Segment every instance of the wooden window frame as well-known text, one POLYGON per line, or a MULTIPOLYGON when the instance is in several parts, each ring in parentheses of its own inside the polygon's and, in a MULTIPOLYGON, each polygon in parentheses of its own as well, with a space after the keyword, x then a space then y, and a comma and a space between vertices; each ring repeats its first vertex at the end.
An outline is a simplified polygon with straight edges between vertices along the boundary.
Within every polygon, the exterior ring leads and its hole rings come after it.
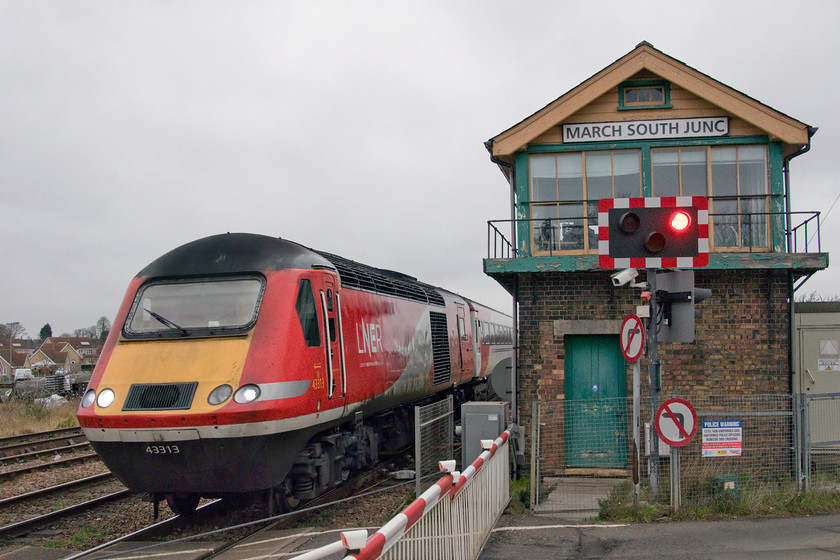
POLYGON ((618 86, 618 111, 648 109, 654 108, 659 109, 665 108, 669 109, 672 108, 670 97, 670 83, 665 80, 644 80, 638 81, 624 82, 618 86), (626 91, 632 89, 641 89, 646 88, 652 89, 657 88, 662 88, 663 94, 663 100, 660 102, 627 102, 625 98, 626 91))
MULTIPOLYGON (((533 200, 533 179, 529 169, 529 216, 533 218, 533 208, 539 206, 554 207, 558 209, 562 205, 580 205, 583 215, 579 218, 569 218, 575 220, 580 219, 583 226, 582 231, 582 248, 564 249, 561 240, 552 238, 547 240, 550 248, 546 250, 535 250, 535 231, 540 225, 534 219, 530 223, 530 245, 533 256, 543 256, 556 254, 571 255, 591 254, 598 251, 597 242, 593 248, 589 240, 588 232, 594 218, 588 215, 588 205, 594 201, 588 198, 587 167, 587 154, 611 154, 612 182, 612 192, 615 193, 615 168, 614 153, 630 152, 638 155, 639 169, 639 192, 638 196, 642 196, 644 187, 643 182, 643 173, 644 159, 640 148, 624 148, 622 149, 600 150, 584 150, 566 153, 581 154, 582 192, 583 198, 579 200, 533 200)), ((565 152, 551 153, 530 154, 529 159, 534 156, 558 155, 565 152)), ((597 216, 593 222, 597 227, 597 216)))

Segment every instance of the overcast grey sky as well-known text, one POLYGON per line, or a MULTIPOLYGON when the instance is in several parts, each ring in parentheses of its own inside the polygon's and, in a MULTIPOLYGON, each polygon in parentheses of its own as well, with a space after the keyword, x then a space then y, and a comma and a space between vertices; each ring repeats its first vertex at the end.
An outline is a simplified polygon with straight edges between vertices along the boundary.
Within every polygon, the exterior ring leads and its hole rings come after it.
MULTIPOLYGON (((651 6, 649 12, 628 2, 498 1, 154 1, 0 0, 0 233, 3 237, 0 322, 20 321, 33 338, 46 322, 56 334, 92 325, 101 315, 113 319, 130 279, 152 259, 185 242, 216 233, 240 231, 279 236, 372 265, 398 270, 507 311, 509 296, 482 271, 488 220, 509 217, 507 185, 482 143, 532 113, 647 40, 659 50, 819 130, 808 153, 792 161, 793 209, 823 211, 822 249, 840 258, 840 208, 826 214, 840 192, 840 183, 830 167, 840 151, 840 125, 837 104, 840 1, 712 1, 651 6)), ((840 275, 835 268, 815 275, 801 290, 829 296, 840 293, 840 275)))

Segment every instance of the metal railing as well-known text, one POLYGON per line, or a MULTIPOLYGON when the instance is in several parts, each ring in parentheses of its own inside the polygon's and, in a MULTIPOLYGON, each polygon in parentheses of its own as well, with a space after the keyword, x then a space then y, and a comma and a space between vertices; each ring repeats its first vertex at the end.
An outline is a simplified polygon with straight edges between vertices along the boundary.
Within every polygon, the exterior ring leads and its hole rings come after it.
POLYGON ((840 393, 825 393, 821 394, 800 394, 801 425, 803 446, 803 465, 804 485, 806 489, 837 491, 840 487, 840 393))
POLYGON ((669 471, 671 448, 659 439, 659 487, 654 495, 650 478, 649 409, 641 402, 640 415, 642 438, 639 448, 640 462, 634 466, 632 398, 603 399, 596 401, 557 401, 533 403, 532 450, 532 509, 578 520, 592 519, 634 501, 634 482, 639 481, 642 501, 668 504, 677 491, 683 505, 706 506, 717 504, 722 500, 761 500, 774 493, 792 495, 803 488, 801 454, 805 453, 805 470, 821 487, 837 489, 840 455, 840 395, 826 395, 811 400, 809 417, 808 399, 803 401, 804 430, 800 430, 795 395, 771 394, 709 395, 680 395, 694 406, 697 417, 697 431, 690 443, 681 448, 678 485, 669 471))
POLYGON ((415 495, 419 497, 424 489, 423 485, 429 483, 438 472, 438 464, 439 458, 452 456, 454 452, 454 403, 453 398, 450 394, 446 399, 424 406, 416 406, 414 427, 415 431, 414 447, 415 451, 415 495))
POLYGON ((483 544, 509 500, 509 438, 513 430, 512 426, 494 440, 481 441, 486 450, 462 473, 453 470, 455 461, 441 461, 442 477, 414 501, 372 535, 364 540, 364 545, 359 548, 352 542, 359 539, 359 531, 342 532, 342 540, 298 556, 293 560, 316 560, 326 558, 342 550, 350 551, 345 557, 360 560, 392 559, 469 560, 477 558, 483 544))
MULTIPOLYGON (((514 229, 518 231, 523 224, 527 224, 527 243, 533 256, 550 256, 566 254, 570 251, 598 254, 597 241, 591 239, 588 248, 584 240, 584 227, 595 228, 592 235, 597 239, 597 216, 575 216, 559 218, 527 218, 512 220, 493 220, 488 222, 487 259, 513 259, 525 256, 512 239, 514 229)), ((742 251, 746 252, 767 251, 773 247, 773 236, 767 231, 770 224, 784 224, 785 212, 748 212, 740 213, 722 212, 710 214, 709 234, 711 243, 710 252, 742 251)), ((792 212, 791 217, 800 221, 788 231, 781 232, 783 237, 791 234, 789 253, 821 252, 820 227, 820 211, 810 212, 792 212)))

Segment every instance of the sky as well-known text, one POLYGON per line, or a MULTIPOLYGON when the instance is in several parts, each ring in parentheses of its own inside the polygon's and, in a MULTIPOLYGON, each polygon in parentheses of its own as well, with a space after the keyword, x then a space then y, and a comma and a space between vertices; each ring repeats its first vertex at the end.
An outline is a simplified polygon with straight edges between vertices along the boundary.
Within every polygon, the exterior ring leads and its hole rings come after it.
MULTIPOLYGON (((790 163, 793 210, 822 212, 821 251, 840 256, 840 209, 834 209, 840 186, 831 166, 840 150, 840 107, 837 103, 840 1, 724 1, 676 2, 646 10, 630 2, 452 0, 380 1, 162 1, 0 0, 0 233, 4 242, 0 270, 0 323, 20 322, 34 338, 47 322, 56 335, 93 325, 101 315, 113 319, 131 278, 156 257, 191 240, 223 232, 249 232, 281 237, 371 265, 400 271, 508 312, 510 296, 483 271, 489 220, 510 218, 508 185, 483 143, 530 115, 644 42, 795 119, 819 128, 810 151, 790 163)), ((840 294, 840 267, 816 273, 797 293, 840 294)))

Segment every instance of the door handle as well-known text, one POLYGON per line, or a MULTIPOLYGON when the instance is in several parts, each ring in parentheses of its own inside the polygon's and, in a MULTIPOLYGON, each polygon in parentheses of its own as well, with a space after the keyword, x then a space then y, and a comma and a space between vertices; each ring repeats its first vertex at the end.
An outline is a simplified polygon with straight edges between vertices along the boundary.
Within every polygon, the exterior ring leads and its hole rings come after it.
POLYGON ((808 368, 806 368, 806 372, 807 372, 809 377, 810 377, 812 383, 815 384, 816 382, 816 381, 814 377, 808 368))

